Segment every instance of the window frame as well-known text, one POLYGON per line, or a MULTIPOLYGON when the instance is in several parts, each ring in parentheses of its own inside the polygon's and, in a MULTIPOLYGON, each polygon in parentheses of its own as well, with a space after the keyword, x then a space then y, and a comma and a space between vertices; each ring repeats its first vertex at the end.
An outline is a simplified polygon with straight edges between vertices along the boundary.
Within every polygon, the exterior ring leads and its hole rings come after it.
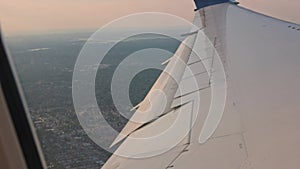
POLYGON ((25 99, 24 98, 22 89, 20 85, 14 65, 13 61, 4 43, 3 37, 0 29, 0 82, 2 90, 4 95, 4 99, 6 102, 11 119, 13 123, 16 133, 23 155, 25 161, 28 169, 41 169, 46 168, 46 165, 42 151, 32 122, 30 116, 25 99))

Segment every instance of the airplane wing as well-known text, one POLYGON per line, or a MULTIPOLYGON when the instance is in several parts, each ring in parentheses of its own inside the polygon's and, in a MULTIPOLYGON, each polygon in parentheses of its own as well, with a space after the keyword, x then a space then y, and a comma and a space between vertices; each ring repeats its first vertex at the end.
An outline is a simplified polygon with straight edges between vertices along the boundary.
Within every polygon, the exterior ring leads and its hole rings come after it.
POLYGON ((186 38, 171 59, 165 62, 167 65, 165 70, 160 76, 144 100, 134 108, 136 112, 112 145, 120 144, 116 151, 102 168, 107 169, 122 169, 147 168, 156 169, 181 168, 197 169, 201 168, 210 169, 267 169, 298 168, 300 164, 300 106, 299 102, 300 96, 300 65, 300 26, 259 14, 226 1, 218 0, 196 0, 197 7, 194 23, 197 27, 192 29, 191 33, 185 34, 186 38))

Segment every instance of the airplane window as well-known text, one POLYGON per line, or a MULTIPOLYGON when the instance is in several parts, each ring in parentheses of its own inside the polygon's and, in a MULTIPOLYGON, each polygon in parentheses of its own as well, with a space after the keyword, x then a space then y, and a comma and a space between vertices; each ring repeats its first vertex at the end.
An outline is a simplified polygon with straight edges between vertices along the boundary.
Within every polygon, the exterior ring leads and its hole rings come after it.
MULTIPOLYGON (((187 21, 192 22, 194 15, 194 1, 176 1, 177 5, 170 6, 167 1, 160 4, 160 1, 141 2, 137 0, 127 0, 123 2, 93 1, 86 2, 82 1, 61 1, 57 0, 44 2, 30 1, 3 0, 0 4, 0 13, 3 39, 14 64, 20 85, 23 90, 30 117, 35 129, 45 160, 48 169, 100 169, 112 154, 92 139, 83 126, 79 116, 91 113, 100 113, 95 107, 100 108, 106 122, 116 131, 121 131, 132 115, 131 108, 124 99, 115 104, 113 97, 118 97, 121 91, 117 90, 115 96, 110 92, 114 89, 112 84, 115 80, 120 84, 127 84, 126 77, 132 75, 129 68, 138 67, 147 67, 131 77, 132 80, 128 84, 128 102, 135 106, 139 104, 147 94, 165 67, 164 63, 174 54, 183 39, 198 32, 196 31, 190 33, 190 25, 171 21, 163 17, 153 26, 153 22, 137 22, 133 19, 131 23, 123 20, 109 29, 104 29, 106 36, 94 39, 101 30, 103 26, 115 19, 131 13, 149 11, 167 12, 183 18, 187 21), (86 71, 95 72, 95 81, 84 81, 83 86, 95 86, 93 89, 97 104, 93 104, 88 100, 79 105, 80 113, 74 103, 74 90, 80 96, 85 97, 89 92, 73 86, 81 82, 74 77, 75 72, 89 76, 86 71), (84 53, 88 56, 95 53, 99 55, 105 54, 104 59, 98 64, 82 58, 83 65, 78 65, 78 58, 84 53), (123 39, 123 35, 131 31, 141 30, 148 33, 133 34, 123 39), (108 46, 112 46, 106 53, 97 53, 108 46), (122 68, 118 77, 114 76, 121 66, 122 68), (87 46, 93 53, 85 52, 87 46), (137 60, 144 57, 143 62, 137 60), (131 60, 125 60, 129 55, 131 60), (123 64, 128 64, 127 67, 122 67, 123 64), (152 32, 165 32, 160 34, 152 32), (119 77, 125 77, 123 81, 119 77), (148 67, 149 63, 154 64, 148 67)), ((96 137, 107 139, 107 144, 112 144, 110 133, 105 133, 107 128, 103 127, 101 134, 96 137)), ((90 118, 87 124, 92 127, 97 118, 90 118)), ((290 24, 288 28, 300 30, 290 24)))

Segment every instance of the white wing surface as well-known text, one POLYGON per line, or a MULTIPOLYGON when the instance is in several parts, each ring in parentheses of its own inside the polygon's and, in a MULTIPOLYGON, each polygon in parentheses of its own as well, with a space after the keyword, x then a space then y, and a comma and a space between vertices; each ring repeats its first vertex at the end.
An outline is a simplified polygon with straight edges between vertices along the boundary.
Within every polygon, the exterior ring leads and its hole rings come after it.
POLYGON ((300 26, 262 15, 229 3, 222 3, 210 6, 206 6, 196 11, 195 23, 198 29, 192 31, 171 59, 167 63, 166 70, 158 79, 143 102, 136 107, 137 111, 132 120, 127 124, 114 144, 122 141, 119 147, 103 167, 103 169, 138 169, 142 168, 157 169, 177 168, 202 169, 265 169, 300 168, 300 103, 300 75, 300 26))

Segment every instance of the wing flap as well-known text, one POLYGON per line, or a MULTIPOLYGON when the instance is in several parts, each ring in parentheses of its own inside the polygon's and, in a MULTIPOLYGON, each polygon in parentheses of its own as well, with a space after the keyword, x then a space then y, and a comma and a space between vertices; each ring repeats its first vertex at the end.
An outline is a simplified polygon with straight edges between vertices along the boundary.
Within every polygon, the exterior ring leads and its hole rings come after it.
POLYGON ((137 130, 145 124, 158 118, 163 114, 167 113, 167 112, 171 111, 170 105, 172 104, 173 98, 177 90, 178 86, 178 82, 180 82, 187 64, 193 45, 197 35, 193 34, 185 39, 178 49, 174 55, 168 62, 167 66, 153 86, 143 101, 135 108, 138 108, 130 120, 122 130, 112 144, 111 147, 115 145, 126 138, 132 133, 137 130))

